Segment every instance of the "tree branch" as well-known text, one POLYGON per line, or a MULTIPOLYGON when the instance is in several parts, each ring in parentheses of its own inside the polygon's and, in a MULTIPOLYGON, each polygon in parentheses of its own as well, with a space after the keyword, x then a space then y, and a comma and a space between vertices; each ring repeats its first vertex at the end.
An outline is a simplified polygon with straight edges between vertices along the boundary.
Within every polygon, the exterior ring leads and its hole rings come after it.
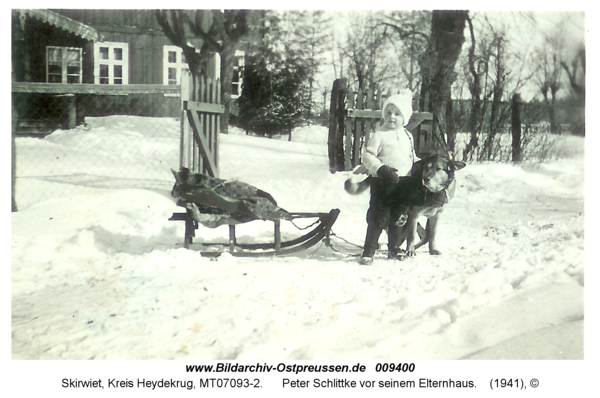
POLYGON ((382 24, 393 29, 394 30, 399 34, 400 39, 406 39, 412 36, 417 36, 422 38, 426 40, 427 41, 430 39, 428 35, 420 31, 416 30, 411 30, 407 31, 401 28, 394 24, 387 22, 383 21, 382 24))

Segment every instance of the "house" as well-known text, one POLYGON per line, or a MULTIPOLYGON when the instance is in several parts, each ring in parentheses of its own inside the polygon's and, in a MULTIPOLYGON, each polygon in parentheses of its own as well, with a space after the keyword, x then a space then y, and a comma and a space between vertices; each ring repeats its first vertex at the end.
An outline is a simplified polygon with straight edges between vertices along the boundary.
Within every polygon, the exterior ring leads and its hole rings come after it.
MULTIPOLYGON (((171 44, 156 21, 153 10, 122 10, 86 9, 59 10, 13 9, 13 56, 16 81, 109 84, 177 84, 182 70, 188 67, 180 48, 171 44)), ((209 76, 219 78, 218 60, 216 56, 210 64, 209 76)), ((199 49, 203 40, 190 38, 188 42, 199 49)), ((243 51, 235 54, 243 65, 243 51)))
MULTIPOLYGON (((109 114, 126 109, 141 116, 178 116, 179 102, 176 87, 163 87, 180 85, 181 72, 188 67, 181 48, 172 45, 156 21, 153 10, 57 9, 53 10, 33 9, 12 9, 12 53, 13 99, 21 119, 54 120, 55 124, 73 127, 73 123, 81 122, 84 116, 109 114), (77 110, 76 121, 72 116, 65 116, 65 107, 77 110), (121 90, 121 98, 116 97, 110 87, 121 90), (157 98, 172 98, 163 104, 157 104, 157 98), (40 84, 29 86, 25 83, 51 83, 60 85, 40 84), (134 106, 140 109, 130 109, 134 106)), ((238 72, 243 63, 244 53, 239 50, 236 54, 236 74, 233 80, 232 97, 239 97, 242 82, 238 72)), ((217 54, 209 62, 209 77, 220 78, 219 58, 217 54)), ((190 37, 189 44, 200 50, 203 41, 190 37)))

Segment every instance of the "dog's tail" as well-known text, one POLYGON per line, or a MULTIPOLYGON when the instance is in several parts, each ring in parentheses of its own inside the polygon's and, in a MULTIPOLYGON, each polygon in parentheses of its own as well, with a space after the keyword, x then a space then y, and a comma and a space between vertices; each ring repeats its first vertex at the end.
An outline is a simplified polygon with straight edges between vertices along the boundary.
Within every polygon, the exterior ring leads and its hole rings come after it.
POLYGON ((357 195, 365 191, 371 186, 373 177, 369 176, 365 180, 358 182, 352 182, 352 179, 350 178, 345 181, 344 187, 347 192, 352 195, 357 195))

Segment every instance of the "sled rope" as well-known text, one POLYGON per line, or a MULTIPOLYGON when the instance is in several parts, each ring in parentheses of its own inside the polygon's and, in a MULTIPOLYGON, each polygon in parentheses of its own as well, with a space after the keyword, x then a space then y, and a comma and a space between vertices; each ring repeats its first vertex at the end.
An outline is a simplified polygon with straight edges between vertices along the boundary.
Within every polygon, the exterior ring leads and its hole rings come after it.
MULTIPOLYGON (((336 248, 330 240, 327 245, 327 246, 331 248, 332 251, 339 253, 346 254, 352 256, 357 256, 360 255, 352 252, 353 251, 345 250, 341 250, 336 248)), ((330 236, 338 239, 348 244, 349 245, 354 246, 361 249, 362 251, 363 246, 355 244, 356 243, 351 242, 344 238, 339 236, 332 231, 334 230, 330 231, 330 236)))
POLYGON ((341 240, 351 245, 362 249, 364 247, 361 245, 359 245, 349 241, 344 238, 339 236, 332 231, 330 233, 331 236, 336 237, 336 238, 341 240))
POLYGON ((299 230, 305 230, 321 222, 321 220, 318 220, 309 225, 305 227, 299 227, 299 226, 295 224, 293 220, 290 220, 291 224, 299 230))

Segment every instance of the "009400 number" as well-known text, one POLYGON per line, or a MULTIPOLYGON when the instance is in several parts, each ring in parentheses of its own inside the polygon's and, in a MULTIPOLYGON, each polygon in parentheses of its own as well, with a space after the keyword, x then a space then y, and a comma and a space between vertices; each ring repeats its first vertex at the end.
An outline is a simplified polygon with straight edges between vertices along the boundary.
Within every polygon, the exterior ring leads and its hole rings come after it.
POLYGON ((392 363, 378 363, 375 367, 375 372, 413 372, 415 369, 415 363, 400 363, 396 364, 392 363))

